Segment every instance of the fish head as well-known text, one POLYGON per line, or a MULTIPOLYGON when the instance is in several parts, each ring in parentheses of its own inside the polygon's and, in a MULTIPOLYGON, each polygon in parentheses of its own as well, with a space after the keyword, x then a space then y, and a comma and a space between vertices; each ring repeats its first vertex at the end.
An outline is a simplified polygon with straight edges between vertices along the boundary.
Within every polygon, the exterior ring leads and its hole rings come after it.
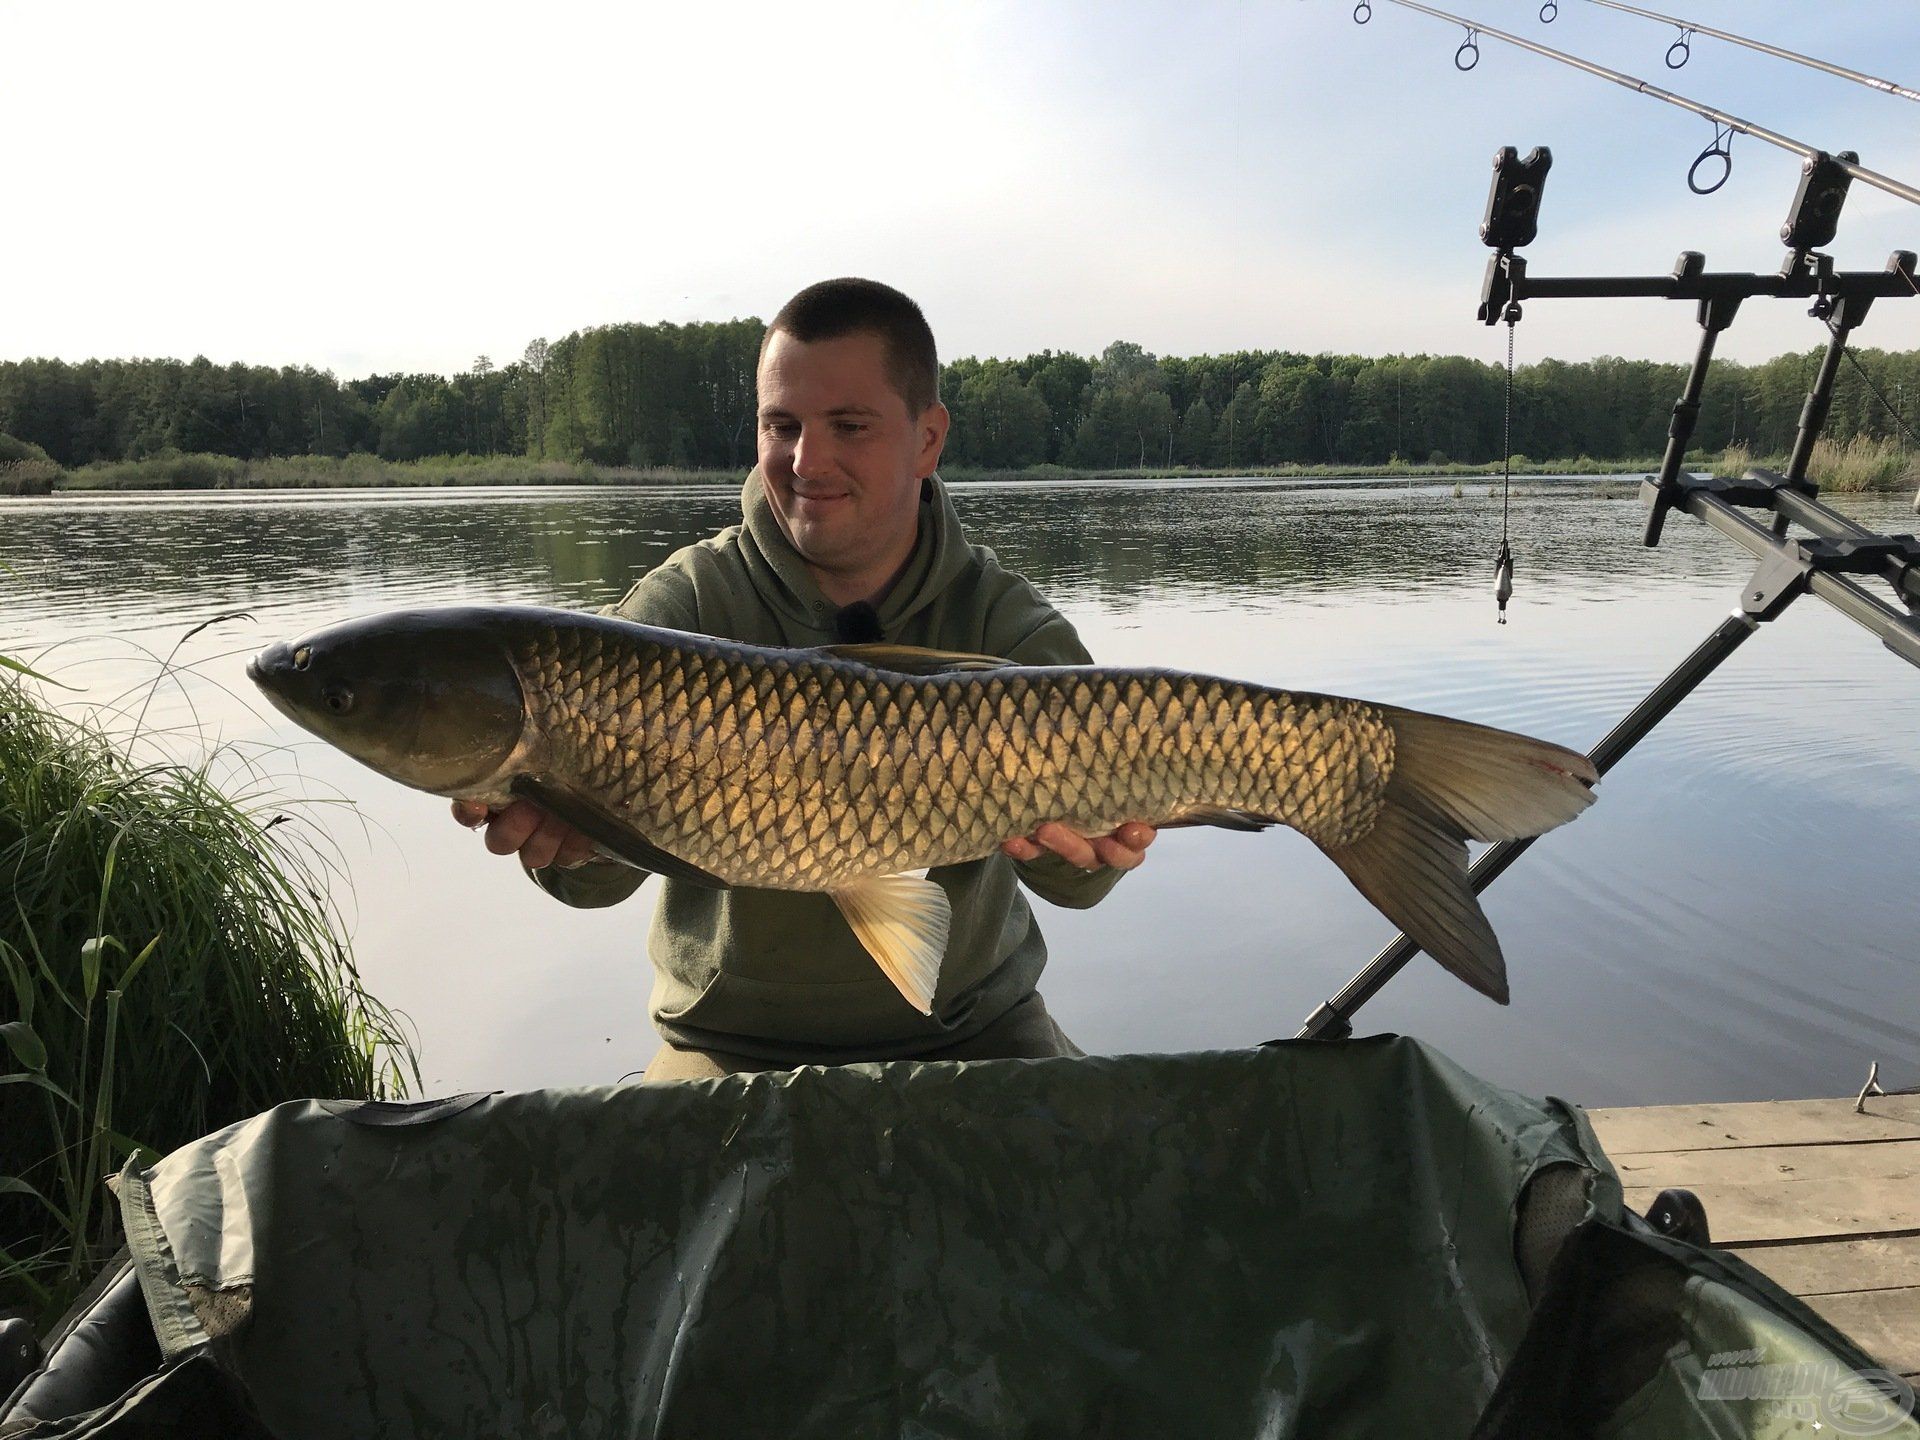
POLYGON ((526 726, 526 705, 520 681, 502 639, 453 611, 388 614, 344 623, 266 648, 249 662, 246 672, 278 712, 392 780, 433 793, 460 797, 499 788, 497 778, 521 745, 526 726))

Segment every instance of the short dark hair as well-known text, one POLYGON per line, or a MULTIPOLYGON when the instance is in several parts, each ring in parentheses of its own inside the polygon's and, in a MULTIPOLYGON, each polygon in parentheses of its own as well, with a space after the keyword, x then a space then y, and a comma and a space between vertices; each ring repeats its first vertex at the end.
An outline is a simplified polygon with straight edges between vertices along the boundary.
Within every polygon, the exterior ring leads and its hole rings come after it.
POLYGON ((849 277, 821 281, 802 290, 785 304, 770 323, 761 345, 762 356, 774 331, 783 332, 806 344, 858 333, 875 333, 885 341, 889 379, 915 417, 938 400, 938 362, 933 334, 919 306, 904 293, 876 281, 849 277))

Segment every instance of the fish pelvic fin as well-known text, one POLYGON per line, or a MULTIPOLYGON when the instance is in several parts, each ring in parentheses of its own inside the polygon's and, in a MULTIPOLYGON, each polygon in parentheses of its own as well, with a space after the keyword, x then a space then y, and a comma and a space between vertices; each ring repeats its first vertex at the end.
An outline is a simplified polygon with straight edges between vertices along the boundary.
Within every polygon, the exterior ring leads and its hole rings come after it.
POLYGON ((1534 836, 1572 819, 1592 803, 1598 773, 1586 756, 1552 743, 1465 722, 1381 706, 1395 733, 1394 761, 1379 815, 1368 834, 1348 845, 1324 848, 1353 884, 1411 939, 1472 988, 1503 1005, 1510 1000, 1505 963, 1497 940, 1468 880, 1466 840, 1494 841, 1534 836))
POLYGON ((856 935, 890 981, 918 1012, 930 1015, 951 926, 951 907, 946 893, 924 870, 866 879, 829 892, 856 935))

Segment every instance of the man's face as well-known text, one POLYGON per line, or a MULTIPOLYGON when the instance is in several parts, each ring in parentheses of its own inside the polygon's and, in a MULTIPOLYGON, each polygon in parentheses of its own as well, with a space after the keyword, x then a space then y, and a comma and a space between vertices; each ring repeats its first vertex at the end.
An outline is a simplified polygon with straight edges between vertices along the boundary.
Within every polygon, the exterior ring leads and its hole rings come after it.
POLYGON ((856 333, 810 344, 775 330, 758 365, 758 455, 768 499, 788 540, 821 577, 831 599, 845 601, 835 590, 870 592, 890 582, 915 545, 920 481, 936 468, 948 426, 948 412, 937 402, 915 416, 887 375, 885 339, 875 333, 856 333))

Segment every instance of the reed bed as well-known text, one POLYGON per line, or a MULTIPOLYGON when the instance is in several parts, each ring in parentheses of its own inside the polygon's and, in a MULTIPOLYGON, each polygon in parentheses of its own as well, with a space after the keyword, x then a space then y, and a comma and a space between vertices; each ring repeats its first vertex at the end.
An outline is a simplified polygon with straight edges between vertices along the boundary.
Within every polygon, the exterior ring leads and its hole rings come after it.
MULTIPOLYGON (((40 488, 7 491, 5 463, 0 461, 0 494, 63 491, 207 490, 499 486, 739 484, 745 468, 721 471, 602 465, 582 460, 545 460, 519 456, 442 456, 402 462, 359 453, 342 456, 296 456, 253 459, 199 453, 159 455, 136 460, 103 462, 64 470, 48 461, 21 462, 21 478, 40 488)), ((945 467, 941 473, 950 481, 1137 480, 1196 477, 1449 479, 1499 474, 1499 463, 1456 463, 1437 453, 1424 463, 1396 459, 1375 465, 1307 464, 1203 468, 1183 466, 1124 469, 1082 469, 1046 464, 1012 470, 958 466, 945 467)), ((1539 462, 1518 454, 1512 459, 1515 474, 1559 476, 1641 472, 1657 467, 1657 459, 1600 460, 1585 455, 1539 462)))
MULTIPOLYGON (((1913 488, 1920 480, 1920 456, 1887 439, 1859 436, 1842 442, 1823 437, 1815 442, 1806 473, 1825 491, 1840 493, 1886 492, 1913 488)), ((1777 470, 1785 470, 1787 455, 1757 456, 1745 446, 1728 447, 1715 469, 1715 473, 1736 478, 1755 465, 1777 470)))
POLYGON ((0 1023, 0 1165, 0 1312, 28 1313, 43 1327, 57 1317, 120 1242, 117 1212, 101 1181, 136 1151, 160 1153, 288 1098, 309 1096, 379 1098, 403 1093, 418 1071, 396 1017, 363 990, 326 885, 339 877, 327 853, 302 837, 300 812, 222 750, 194 763, 142 760, 95 722, 72 719, 48 705, 16 664, 0 668, 0 1023), (229 793, 215 773, 229 768, 242 774, 245 793, 229 793))
POLYGON ((340 456, 292 456, 249 459, 199 453, 158 455, 143 459, 103 462, 62 471, 56 485, 61 490, 190 490, 585 485, 692 483, 719 479, 738 484, 742 471, 704 472, 658 467, 604 466, 585 461, 544 460, 518 456, 442 456, 410 461, 389 461, 364 452, 340 456))
POLYGON ((59 467, 48 459, 0 460, 0 496, 43 496, 51 494, 63 473, 59 467))
POLYGON ((50 493, 63 474, 61 467, 51 460, 41 447, 0 431, 0 496, 45 495, 50 493))

